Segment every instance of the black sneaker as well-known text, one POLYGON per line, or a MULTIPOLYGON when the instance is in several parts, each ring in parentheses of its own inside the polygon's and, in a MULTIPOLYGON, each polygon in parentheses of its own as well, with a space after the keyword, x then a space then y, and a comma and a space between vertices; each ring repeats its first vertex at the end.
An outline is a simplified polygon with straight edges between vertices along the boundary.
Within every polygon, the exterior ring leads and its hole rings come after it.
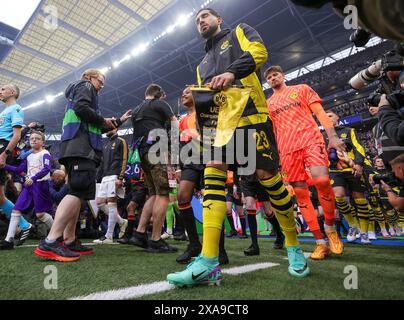
POLYGON ((244 249, 244 253, 246 256, 250 256, 259 255, 260 253, 259 247, 257 247, 252 244, 251 245, 251 246, 245 250, 244 249))
POLYGON ((80 241, 76 239, 76 240, 69 244, 64 243, 64 246, 70 250, 74 252, 78 253, 81 255, 89 255, 94 253, 95 251, 94 249, 87 246, 82 245, 81 241, 80 241))
POLYGON ((147 252, 152 253, 173 253, 178 251, 178 249, 167 244, 164 240, 160 238, 158 241, 149 240, 148 242, 148 246, 146 249, 147 252))
POLYGON ((147 235, 146 233, 142 233, 135 231, 134 230, 133 235, 129 240, 129 244, 137 246, 143 248, 148 248, 148 240, 147 235))
POLYGON ((193 257, 197 257, 201 253, 202 247, 201 245, 196 246, 194 245, 189 244, 187 247, 186 251, 176 258, 176 262, 182 264, 186 264, 190 262, 193 257))
POLYGON ((117 240, 118 243, 126 245, 130 244, 129 242, 130 238, 128 237, 124 237, 122 238, 117 240))
POLYGON ((249 238, 247 234, 240 234, 242 235, 238 235, 238 238, 243 239, 245 239, 249 238))
POLYGON ((26 240, 31 236, 34 231, 34 225, 31 224, 31 225, 28 229, 24 230, 21 231, 20 237, 18 241, 16 242, 16 246, 22 246, 25 241, 26 240))
POLYGON ((227 238, 237 237, 238 236, 238 232, 235 230, 231 230, 229 234, 226 235, 227 238))
POLYGON ((70 250, 58 241, 51 243, 47 243, 46 240, 41 240, 38 246, 34 252, 37 256, 42 258, 47 259, 63 262, 71 262, 76 261, 80 259, 80 254, 76 252, 70 250))
POLYGON ((10 242, 5 240, 2 240, 0 243, 0 250, 13 250, 14 248, 14 242, 13 238, 9 239, 11 240, 10 242))
POLYGON ((174 235, 174 240, 179 241, 188 241, 188 238, 184 232, 178 233, 174 232, 173 237, 174 235))
POLYGON ((285 236, 282 234, 278 237, 277 237, 274 243, 273 248, 276 249, 283 249, 284 245, 285 236))
POLYGON ((220 265, 224 265, 229 264, 229 259, 226 251, 224 250, 223 252, 219 252, 219 259, 218 257, 219 263, 220 265))

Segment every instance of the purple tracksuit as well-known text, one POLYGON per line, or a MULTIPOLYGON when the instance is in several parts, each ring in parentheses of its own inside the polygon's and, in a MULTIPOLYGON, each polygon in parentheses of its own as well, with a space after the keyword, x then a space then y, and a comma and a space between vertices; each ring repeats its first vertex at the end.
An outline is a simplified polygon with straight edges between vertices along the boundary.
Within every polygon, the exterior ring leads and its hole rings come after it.
POLYGON ((51 194, 50 194, 48 181, 50 177, 52 158, 50 154, 47 150, 43 150, 37 153, 32 153, 17 167, 6 165, 5 170, 19 174, 22 172, 27 172, 26 178, 30 178, 35 182, 29 187, 23 186, 22 190, 15 204, 14 209, 22 212, 26 212, 34 207, 36 213, 40 213, 44 212, 49 213, 53 212, 51 194))

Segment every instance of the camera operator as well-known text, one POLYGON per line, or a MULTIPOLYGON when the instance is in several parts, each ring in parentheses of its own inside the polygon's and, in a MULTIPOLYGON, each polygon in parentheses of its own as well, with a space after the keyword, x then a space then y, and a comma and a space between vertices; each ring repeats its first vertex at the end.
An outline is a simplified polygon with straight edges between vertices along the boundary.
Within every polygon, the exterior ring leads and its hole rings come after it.
POLYGON ((404 71, 400 72, 398 71, 391 71, 386 73, 391 81, 395 83, 396 89, 401 91, 398 95, 401 98, 396 102, 401 104, 399 105, 393 106, 390 100, 384 93, 380 98, 379 106, 379 111, 378 115, 380 124, 383 130, 389 138, 393 139, 393 142, 401 146, 404 146, 404 71))
MULTIPOLYGON (((380 180, 381 188, 387 193, 390 204, 399 212, 400 216, 400 222, 401 226, 404 212, 404 153, 389 162, 390 164, 394 175, 386 176, 385 177, 386 182, 382 179, 380 180), (392 186, 396 184, 398 186, 392 186)), ((373 177, 375 183, 379 182, 373 177)))
MULTIPOLYGON (((403 122, 404 118, 404 43, 397 43, 394 50, 389 51, 382 55, 381 59, 374 62, 367 68, 361 71, 351 78, 349 82, 351 87, 356 90, 360 90, 376 80, 379 80, 379 87, 368 97, 369 111, 372 115, 378 114, 379 122, 376 130, 380 133, 375 136, 380 139, 383 134, 391 139, 393 146, 404 146, 404 126, 403 122)), ((384 160, 391 161, 392 158, 386 159, 383 157, 384 160)))
MULTIPOLYGON (((400 146, 387 135, 382 126, 382 122, 379 121, 373 129, 373 134, 375 138, 378 152, 378 155, 383 159, 384 163, 387 163, 404 152, 404 146, 400 146)), ((379 104, 381 104, 381 95, 376 93, 375 93, 370 96, 368 100, 368 104, 369 112, 372 116, 381 118, 386 116, 386 114, 390 117, 392 122, 401 122, 401 121, 394 112, 397 110, 393 110, 394 116, 389 116, 389 112, 391 112, 391 108, 387 106, 383 108, 383 113, 384 114, 380 115, 380 109, 379 104), (376 98, 375 99, 372 97, 376 97, 379 96, 380 100, 376 98)), ((394 86, 397 81, 399 72, 394 71, 386 72, 386 78, 390 80, 394 86)), ((394 130, 399 128, 399 124, 396 124, 396 126, 389 124, 386 128, 394 130)), ((383 124, 387 124, 387 120, 383 120, 383 124)))

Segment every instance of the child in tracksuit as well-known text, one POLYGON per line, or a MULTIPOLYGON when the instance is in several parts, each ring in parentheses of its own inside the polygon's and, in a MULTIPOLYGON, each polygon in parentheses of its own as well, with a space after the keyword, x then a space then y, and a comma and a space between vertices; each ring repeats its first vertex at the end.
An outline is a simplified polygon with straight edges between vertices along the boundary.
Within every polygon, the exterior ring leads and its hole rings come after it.
POLYGON ((50 154, 43 146, 45 142, 45 137, 43 133, 38 131, 33 131, 29 139, 32 153, 17 167, 6 165, 4 170, 21 174, 22 172, 26 173, 23 188, 13 208, 6 241, 12 242, 22 213, 34 207, 35 212, 38 219, 46 224, 46 226, 50 229, 53 223, 53 219, 50 214, 52 211, 52 200, 49 188, 49 183, 52 159, 50 154))

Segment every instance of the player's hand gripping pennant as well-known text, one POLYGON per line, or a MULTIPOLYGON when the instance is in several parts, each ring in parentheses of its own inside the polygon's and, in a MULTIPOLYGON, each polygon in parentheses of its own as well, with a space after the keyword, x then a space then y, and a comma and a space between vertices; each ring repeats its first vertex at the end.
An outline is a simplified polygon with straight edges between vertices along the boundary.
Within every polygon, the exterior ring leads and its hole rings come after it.
POLYGON ((197 118, 198 128, 200 132, 203 136, 203 140, 206 141, 206 132, 212 132, 211 138, 214 147, 221 147, 226 145, 230 140, 237 126, 249 99, 252 89, 248 87, 232 87, 222 91, 214 91, 207 87, 195 87, 191 87, 192 94, 194 99, 197 118))

